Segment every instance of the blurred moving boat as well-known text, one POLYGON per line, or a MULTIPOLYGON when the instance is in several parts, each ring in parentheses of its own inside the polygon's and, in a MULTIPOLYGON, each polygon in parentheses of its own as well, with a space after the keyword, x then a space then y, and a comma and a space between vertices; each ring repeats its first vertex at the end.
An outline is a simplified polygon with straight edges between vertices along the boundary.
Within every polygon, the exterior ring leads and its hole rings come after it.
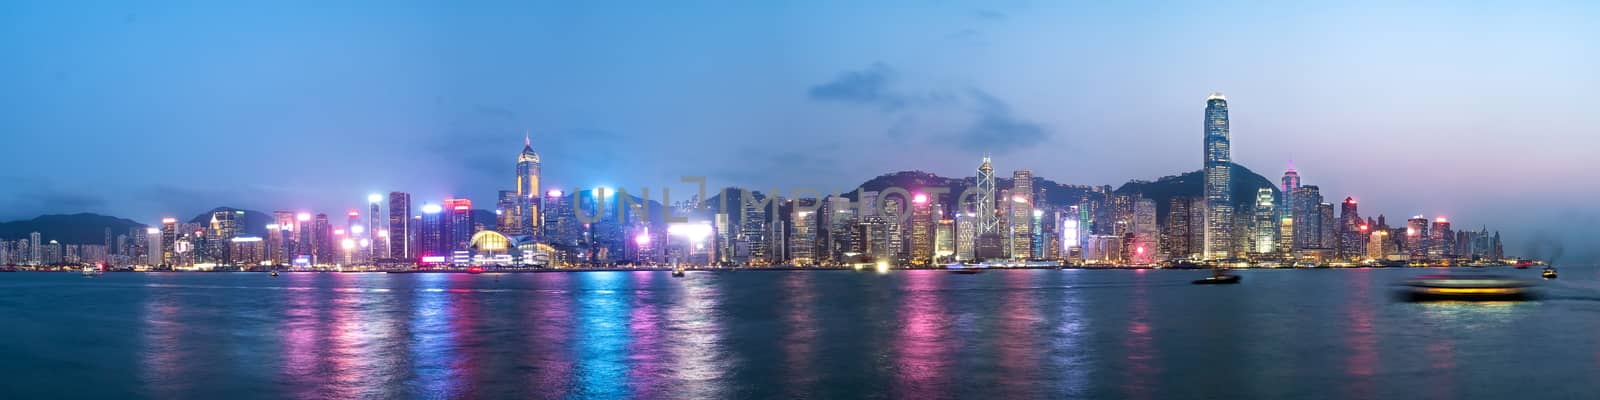
POLYGON ((1530 284, 1522 280, 1498 275, 1467 275, 1423 275, 1409 280, 1402 284, 1406 289, 1406 293, 1413 301, 1444 300, 1489 301, 1522 300, 1528 298, 1530 284))
POLYGON ((82 268, 82 275, 85 277, 91 277, 89 278, 99 277, 104 272, 95 266, 86 266, 82 268))
POLYGON ((1541 276, 1545 279, 1557 279, 1557 271, 1552 267, 1547 267, 1542 271, 1541 276))
POLYGON ((1193 281, 1193 284, 1201 285, 1224 284, 1236 284, 1240 283, 1242 279, 1240 276, 1231 274, 1225 269, 1217 269, 1213 275, 1205 278, 1193 281))

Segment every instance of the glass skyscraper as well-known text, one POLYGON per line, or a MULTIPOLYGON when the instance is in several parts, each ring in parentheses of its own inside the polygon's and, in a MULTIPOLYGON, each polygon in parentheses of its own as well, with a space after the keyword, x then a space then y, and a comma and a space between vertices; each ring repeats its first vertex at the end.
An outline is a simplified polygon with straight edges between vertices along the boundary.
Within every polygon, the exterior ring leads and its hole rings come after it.
POLYGON ((1204 123, 1205 136, 1204 145, 1204 192, 1206 207, 1204 254, 1206 259, 1219 259, 1232 257, 1231 247, 1233 243, 1232 236, 1233 204, 1231 198, 1231 159, 1227 99, 1220 93, 1212 93, 1207 100, 1204 123))

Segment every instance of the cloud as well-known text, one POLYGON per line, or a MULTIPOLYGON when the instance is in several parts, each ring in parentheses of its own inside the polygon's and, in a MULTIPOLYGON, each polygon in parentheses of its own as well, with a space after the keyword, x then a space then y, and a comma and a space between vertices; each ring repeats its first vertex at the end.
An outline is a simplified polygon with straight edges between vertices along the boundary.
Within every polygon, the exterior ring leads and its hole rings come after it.
POLYGON ((15 195, 0 195, 0 221, 32 218, 42 214, 61 213, 74 213, 88 211, 98 211, 109 203, 106 198, 93 194, 64 190, 45 180, 13 176, 0 176, 0 186, 15 195))
POLYGON ((894 111, 904 107, 911 101, 904 95, 895 93, 890 90, 891 81, 895 78, 895 71, 885 64, 880 62, 874 64, 863 70, 842 72, 834 80, 811 87, 808 91, 809 97, 815 100, 871 105, 878 107, 886 111, 894 111))
POLYGON ((975 149, 984 149, 999 155, 1040 144, 1048 140, 1051 134, 1041 125, 1035 122, 1017 117, 1012 112, 1009 104, 979 89, 972 89, 968 92, 975 103, 975 118, 971 125, 958 134, 958 140, 964 148, 975 149))

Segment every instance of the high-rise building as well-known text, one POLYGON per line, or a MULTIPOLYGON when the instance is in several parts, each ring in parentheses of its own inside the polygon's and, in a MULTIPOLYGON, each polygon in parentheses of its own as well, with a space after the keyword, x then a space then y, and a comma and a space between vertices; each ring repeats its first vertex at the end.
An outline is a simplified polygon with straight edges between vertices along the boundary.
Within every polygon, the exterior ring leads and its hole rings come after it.
POLYGON ((1346 259, 1362 258, 1368 254, 1365 248, 1370 239, 1367 224, 1359 214, 1357 201, 1351 197, 1347 197, 1341 206, 1338 228, 1338 241, 1337 254, 1339 258, 1346 259))
POLYGON ((1279 215, 1275 209, 1275 198, 1272 190, 1268 188, 1259 188, 1256 196, 1254 222, 1255 229, 1251 252, 1261 254, 1273 253, 1277 244, 1277 236, 1279 215))
MULTIPOLYGON (((771 234, 771 222, 768 216, 768 208, 774 205, 768 202, 769 198, 764 200, 752 200, 748 201, 741 199, 742 207, 740 241, 746 244, 748 251, 749 263, 757 265, 768 265, 770 254, 769 242, 771 234)), ((757 195, 751 193, 752 199, 757 195)))
POLYGON ((1013 259, 1028 259, 1032 254, 1032 225, 1034 205, 1034 194, 1031 170, 1016 170, 1013 174, 1009 205, 1010 233, 1010 249, 1013 259))
POLYGON ((443 206, 445 233, 445 252, 451 253, 462 251, 468 251, 472 234, 475 233, 475 221, 472 214, 472 204, 470 199, 446 199, 443 206))
POLYGON ((995 195, 996 191, 994 173, 990 158, 986 155, 979 166, 975 184, 978 192, 978 202, 976 208, 976 225, 978 235, 993 234, 999 234, 998 222, 996 217, 997 207, 995 195))
POLYGON ((918 193, 912 197, 909 225, 910 237, 910 264, 916 266, 925 266, 933 263, 934 245, 934 225, 933 210, 935 205, 926 194, 918 193))
POLYGON ((312 251, 312 265, 332 265, 339 262, 337 246, 334 240, 333 229, 329 217, 324 213, 319 213, 314 216, 311 229, 313 246, 312 251))
POLYGON ((1424 217, 1419 215, 1412 218, 1407 221, 1406 235, 1406 249, 1414 260, 1418 260, 1425 259, 1429 252, 1428 245, 1428 220, 1424 217))
POLYGON ((1235 256, 1230 247, 1232 246, 1233 204, 1231 198, 1231 163, 1230 136, 1227 99, 1220 93, 1212 93, 1207 100, 1204 125, 1205 136, 1204 145, 1204 195, 1206 199, 1205 240, 1205 259, 1221 259, 1235 256))
POLYGON ((1321 216, 1318 207, 1324 202, 1319 187, 1315 185, 1305 185, 1296 189, 1292 198, 1295 202, 1294 207, 1293 224, 1295 237, 1294 242, 1295 249, 1318 249, 1331 248, 1331 246, 1325 246, 1322 240, 1321 216))
MULTIPOLYGON (((177 264, 177 255, 175 247, 179 237, 176 218, 167 217, 162 219, 160 247, 161 259, 161 264, 172 265, 177 264)), ((36 245, 38 241, 37 232, 33 238, 36 245)))
POLYGON ((1123 258, 1137 265, 1147 265, 1159 261, 1162 256, 1159 251, 1160 247, 1159 235, 1160 231, 1156 223, 1157 217, 1156 203, 1151 199, 1138 197, 1133 200, 1133 207, 1130 233, 1132 240, 1125 250, 1128 254, 1123 258))
POLYGON ((946 218, 940 218, 936 224, 934 231, 934 249, 933 254, 935 263, 946 263, 954 258, 956 250, 956 225, 954 219, 946 218))
POLYGON ((522 233, 533 234, 539 231, 541 222, 537 216, 541 215, 540 188, 541 163, 540 156, 531 147, 531 137, 525 136, 525 146, 519 154, 516 166, 516 210, 514 218, 517 226, 516 233, 522 233))
POLYGON ((445 257, 449 255, 447 240, 445 217, 442 205, 428 203, 420 206, 421 216, 417 230, 417 246, 412 250, 414 258, 445 257))
POLYGON ((1428 254, 1430 259, 1445 259, 1454 257, 1452 249, 1454 248, 1454 235, 1450 223, 1445 217, 1441 216, 1434 220, 1430 230, 1428 239, 1429 243, 1429 249, 1428 254))
POLYGON ((1199 222, 1189 219, 1192 212, 1190 208, 1195 202, 1195 198, 1176 196, 1169 200, 1169 211, 1167 216, 1165 237, 1162 241, 1162 251, 1168 257, 1174 259, 1188 258, 1198 253, 1189 246, 1192 241, 1190 236, 1191 224, 1199 222))
POLYGON ((494 230, 506 234, 511 235, 520 234, 522 221, 521 208, 526 202, 515 191, 505 190, 499 191, 495 210, 496 218, 494 230))
POLYGON ((791 232, 787 236, 789 240, 789 256, 790 264, 798 266, 814 265, 817 261, 816 253, 817 223, 818 215, 817 211, 807 209, 815 206, 819 200, 812 198, 801 198, 796 200, 796 207, 791 219, 791 232))
POLYGON ((369 260, 382 258, 389 258, 387 247, 387 229, 380 221, 381 205, 384 199, 383 195, 376 193, 368 195, 367 199, 369 204, 368 223, 366 229, 365 238, 369 240, 368 257, 369 260))
POLYGON ((1295 191, 1301 187, 1301 179, 1298 173, 1293 166, 1291 161, 1281 180, 1282 187, 1280 187, 1282 199, 1278 204, 1280 209, 1279 212, 1281 218, 1294 218, 1295 214, 1294 208, 1296 205, 1294 198, 1295 191))
POLYGON ((1334 208, 1332 204, 1323 202, 1325 203, 1319 203, 1316 209, 1318 224, 1318 242, 1321 244, 1320 249, 1334 249, 1337 243, 1337 226, 1334 214, 1334 208))
POLYGON ((977 232, 977 213, 956 214, 956 231, 955 258, 959 261, 970 261, 975 259, 975 252, 977 232))
POLYGON ((411 233, 416 229, 410 226, 412 220, 411 215, 411 201, 409 193, 401 192, 390 192, 388 196, 389 217, 388 228, 390 234, 388 240, 389 244, 390 258, 412 260, 416 259, 415 237, 411 233))

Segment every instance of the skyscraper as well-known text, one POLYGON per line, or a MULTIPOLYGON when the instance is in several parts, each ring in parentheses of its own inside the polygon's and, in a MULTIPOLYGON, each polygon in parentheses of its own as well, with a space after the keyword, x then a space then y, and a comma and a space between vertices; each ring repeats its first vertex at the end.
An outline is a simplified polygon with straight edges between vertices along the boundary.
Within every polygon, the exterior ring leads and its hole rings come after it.
POLYGON ((1428 253, 1428 247, 1427 238, 1429 237, 1428 228, 1428 220, 1424 217, 1419 215, 1407 220, 1406 236, 1405 240, 1406 248, 1413 260, 1418 260, 1425 259, 1428 253))
POLYGON ((1205 259, 1219 259, 1232 257, 1233 253, 1230 249, 1232 242, 1233 207, 1231 197, 1231 162, 1230 137, 1227 99, 1220 93, 1212 93, 1207 100, 1204 122, 1204 193, 1206 200, 1205 241, 1205 259))
POLYGON ((1190 197, 1175 196, 1170 199, 1169 210, 1167 216, 1165 237, 1162 241, 1162 249, 1166 256, 1173 259, 1180 259, 1187 258, 1196 253, 1190 246, 1191 241, 1191 224, 1199 223, 1190 219, 1192 213, 1191 208, 1195 201, 1190 197))
POLYGON ((411 211, 409 194, 402 192, 390 192, 388 196, 389 206, 389 220, 388 224, 389 236, 389 250, 391 258, 411 260, 415 258, 414 239, 410 233, 414 230, 410 225, 412 220, 410 217, 411 211))
POLYGON ((417 230, 417 245, 412 251, 415 258, 438 257, 447 256, 443 207, 437 204, 430 204, 421 205, 421 216, 417 230))
POLYGON ((1273 252, 1277 243, 1277 233, 1279 226, 1278 222, 1279 216, 1275 209, 1273 190, 1269 188, 1259 188, 1256 196, 1254 221, 1255 229, 1251 252, 1264 254, 1273 252))
POLYGON ((444 220, 445 234, 444 241, 445 245, 443 249, 446 253, 468 250, 471 237, 475 230, 475 223, 472 213, 472 205, 470 199, 445 199, 443 210, 445 216, 444 220))
POLYGON ((1353 197, 1347 197, 1341 206, 1340 215, 1338 244, 1337 253, 1340 258, 1347 259, 1359 258, 1367 255, 1365 248, 1366 244, 1370 239, 1367 234, 1368 230, 1366 222, 1360 217, 1357 202, 1353 197))
POLYGON ((1317 207, 1324 202, 1319 187, 1315 185, 1305 185, 1296 189, 1292 197, 1294 201, 1293 228, 1295 238, 1293 244, 1295 249, 1316 249, 1331 248, 1332 243, 1322 243, 1322 235, 1321 216, 1317 207))
MULTIPOLYGON (((177 264, 175 246, 179 237, 176 218, 167 217, 162 219, 160 249, 162 264, 171 265, 177 264)), ((33 238, 36 249, 38 244, 38 237, 36 232, 33 238)))
POLYGON ((332 232, 332 227, 328 216, 323 213, 317 213, 313 219, 311 232, 313 245, 311 251, 313 265, 331 265, 338 262, 337 253, 332 232))
POLYGON ((1030 170, 1018 170, 1013 173, 1009 212, 1010 227, 1011 231, 1010 240, 1012 259, 1028 259, 1032 254, 1032 227, 1034 203, 1034 194, 1032 182, 1032 175, 1030 170))
POLYGON ((1441 216, 1434 220, 1429 233, 1429 255, 1430 259, 1444 259, 1453 257, 1454 239, 1454 233, 1452 232, 1450 223, 1445 217, 1441 216))
POLYGON ((978 192, 978 202, 976 208, 976 222, 978 235, 993 234, 999 234, 998 222, 995 215, 997 208, 995 195, 996 191, 993 169, 989 158, 986 154, 978 170, 975 184, 978 192))
POLYGON ((918 193, 912 197, 910 224, 910 264, 917 266, 929 265, 933 262, 934 228, 933 209, 935 205, 926 194, 918 193))
POLYGON ((516 233, 534 234, 538 232, 540 221, 537 217, 540 213, 540 185, 541 165, 540 156, 531 147, 531 137, 525 136, 525 146, 518 156, 516 167, 517 182, 516 191, 517 204, 515 217, 517 228, 516 233))
POLYGON ((387 234, 387 229, 380 222, 380 207, 384 199, 381 194, 374 193, 368 195, 367 199, 369 204, 369 222, 367 226, 366 237, 369 241, 370 245, 368 259, 389 258, 387 247, 386 237, 379 237, 387 234))

